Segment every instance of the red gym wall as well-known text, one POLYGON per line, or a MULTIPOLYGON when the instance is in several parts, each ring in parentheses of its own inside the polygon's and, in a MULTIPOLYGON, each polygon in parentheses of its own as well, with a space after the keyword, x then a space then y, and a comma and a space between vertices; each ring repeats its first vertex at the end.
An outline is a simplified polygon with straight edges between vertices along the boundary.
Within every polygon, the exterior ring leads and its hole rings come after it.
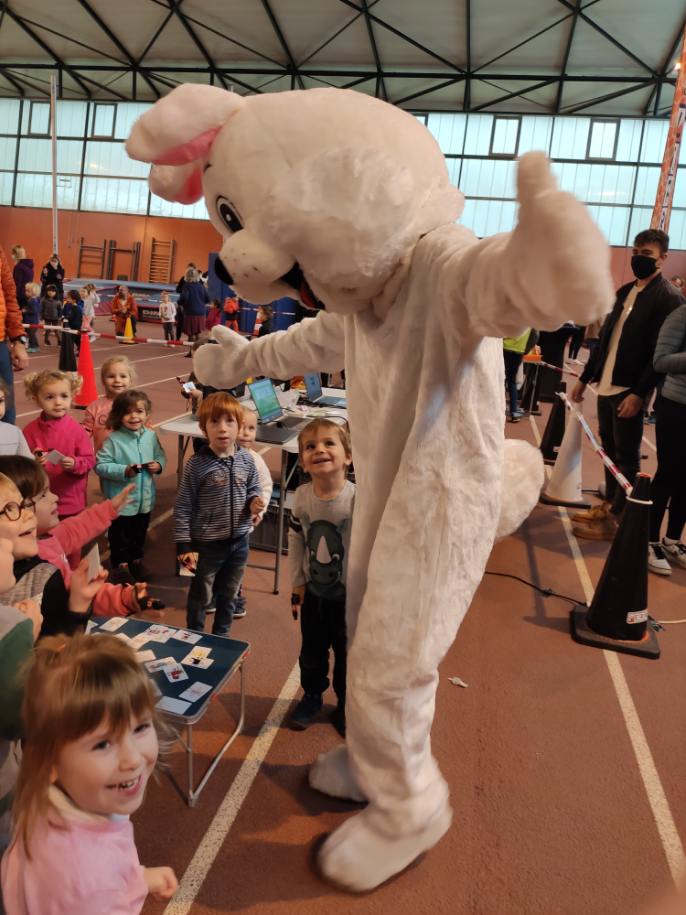
MULTIPOLYGON (((103 246, 105 239, 115 239, 119 248, 131 248, 136 241, 141 241, 141 253, 138 280, 147 282, 153 236, 158 241, 176 240, 176 252, 173 272, 174 282, 181 276, 188 262, 195 262, 201 270, 207 269, 208 253, 217 251, 221 244, 221 237, 208 221, 71 211, 61 211, 59 215, 59 252, 68 277, 77 275, 79 238, 84 237, 84 244, 103 246)), ((28 257, 33 259, 38 272, 48 259, 52 249, 52 222, 51 211, 45 209, 0 207, 0 242, 8 255, 13 244, 24 245, 28 257)), ((128 273, 130 259, 122 254, 115 258, 114 275, 128 273)))
MULTIPOLYGON (((179 278, 189 260, 203 269, 207 267, 207 254, 218 250, 221 244, 220 236, 208 221, 69 211, 61 211, 59 220, 60 254, 68 276, 76 276, 79 238, 84 237, 85 244, 102 245, 105 239, 115 239, 119 247, 128 248, 136 241, 142 242, 139 276, 139 280, 147 282, 152 238, 163 241, 176 240, 177 245, 173 276, 179 278)), ((45 209, 0 207, 0 242, 8 254, 13 244, 23 244, 29 257, 33 258, 37 269, 43 266, 51 252, 52 239, 51 212, 45 209)), ((612 273, 617 287, 633 278, 630 267, 631 249, 616 247, 612 249, 612 273)), ((669 256, 664 272, 668 278, 676 274, 686 278, 686 251, 672 251, 669 256)), ((128 272, 128 258, 120 256, 120 260, 115 261, 115 275, 128 272)))

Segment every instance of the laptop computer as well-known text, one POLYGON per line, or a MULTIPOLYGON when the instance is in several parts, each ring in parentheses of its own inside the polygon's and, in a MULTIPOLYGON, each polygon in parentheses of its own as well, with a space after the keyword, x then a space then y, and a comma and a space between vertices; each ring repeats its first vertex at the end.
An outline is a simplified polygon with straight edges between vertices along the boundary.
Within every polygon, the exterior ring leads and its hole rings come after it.
POLYGON ((258 414, 258 425, 256 438, 259 442, 275 444, 282 444, 294 437, 310 420, 286 416, 279 402, 271 379, 265 378, 247 384, 258 414))
POLYGON ((319 406, 329 406, 333 407, 346 408, 347 404, 346 398, 323 395, 320 377, 318 373, 311 373, 303 375, 307 394, 307 399, 309 403, 319 406))

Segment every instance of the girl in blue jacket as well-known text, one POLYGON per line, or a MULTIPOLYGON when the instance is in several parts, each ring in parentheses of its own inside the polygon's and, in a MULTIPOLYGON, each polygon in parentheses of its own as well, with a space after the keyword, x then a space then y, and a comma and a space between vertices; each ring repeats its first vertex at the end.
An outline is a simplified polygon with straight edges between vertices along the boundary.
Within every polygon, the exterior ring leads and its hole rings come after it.
POLYGON ((96 471, 102 481, 105 498, 112 498, 132 481, 136 486, 117 518, 113 520, 108 531, 112 568, 128 572, 138 581, 147 581, 150 574, 142 564, 145 539, 155 498, 154 476, 161 473, 166 463, 166 456, 155 432, 146 426, 152 405, 146 393, 139 390, 128 390, 115 397, 106 425, 112 432, 96 455, 96 471))

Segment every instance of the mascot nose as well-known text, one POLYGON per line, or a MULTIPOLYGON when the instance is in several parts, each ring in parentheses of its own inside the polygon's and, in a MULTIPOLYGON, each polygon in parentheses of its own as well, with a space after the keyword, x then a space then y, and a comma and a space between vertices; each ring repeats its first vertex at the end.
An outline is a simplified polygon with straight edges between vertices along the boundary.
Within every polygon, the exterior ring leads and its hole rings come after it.
POLYGON ((233 279, 229 273, 219 255, 214 262, 214 267, 215 273, 222 282, 228 285, 233 285, 233 279))

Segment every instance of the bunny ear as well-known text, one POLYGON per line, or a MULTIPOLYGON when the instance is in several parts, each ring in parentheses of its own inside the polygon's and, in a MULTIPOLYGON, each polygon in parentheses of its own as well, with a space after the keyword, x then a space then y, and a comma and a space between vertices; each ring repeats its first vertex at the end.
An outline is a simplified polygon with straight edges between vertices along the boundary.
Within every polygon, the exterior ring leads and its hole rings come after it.
POLYGON ((154 194, 167 200, 184 204, 190 204, 196 202, 203 195, 202 184, 202 172, 196 163, 188 163, 182 166, 152 165, 148 181, 151 190, 154 194))
POLYGON ((192 84, 183 84, 161 99, 135 122, 126 144, 126 151, 131 158, 161 165, 180 165, 201 159, 206 155, 216 135, 230 117, 245 105, 243 98, 231 92, 215 87, 192 84))

